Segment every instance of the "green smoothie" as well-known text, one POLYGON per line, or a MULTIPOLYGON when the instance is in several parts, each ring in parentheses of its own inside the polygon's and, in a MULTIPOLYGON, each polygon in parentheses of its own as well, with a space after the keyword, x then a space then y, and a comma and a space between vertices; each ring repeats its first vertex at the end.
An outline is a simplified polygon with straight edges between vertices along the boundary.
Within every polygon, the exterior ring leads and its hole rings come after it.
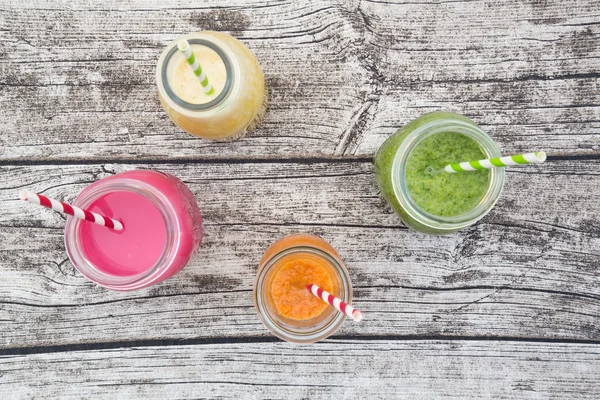
POLYGON ((405 179, 409 194, 413 201, 425 211, 437 216, 450 217, 464 214, 476 207, 488 190, 490 179, 490 170, 482 170, 452 174, 442 171, 444 167, 451 163, 476 160, 487 158, 477 142, 467 136, 457 133, 448 132, 436 134, 427 137, 417 144, 408 157, 405 173, 405 179))
POLYGON ((495 203, 500 193, 504 179, 503 171, 496 172, 496 178, 487 170, 451 174, 442 170, 449 163, 477 160, 487 158, 486 152, 490 152, 495 156, 499 156, 499 150, 491 138, 472 121, 460 115, 446 112, 432 112, 415 119, 400 129, 383 143, 375 157, 374 163, 376 175, 380 190, 383 196, 402 219, 405 225, 417 231, 434 234, 444 234, 454 232, 474 223, 487 213, 495 203), (461 216, 478 207, 481 202, 486 203, 479 214, 460 219, 461 216), (488 190, 492 190, 491 195, 486 197, 488 190), (462 132, 469 132, 472 138, 462 132))

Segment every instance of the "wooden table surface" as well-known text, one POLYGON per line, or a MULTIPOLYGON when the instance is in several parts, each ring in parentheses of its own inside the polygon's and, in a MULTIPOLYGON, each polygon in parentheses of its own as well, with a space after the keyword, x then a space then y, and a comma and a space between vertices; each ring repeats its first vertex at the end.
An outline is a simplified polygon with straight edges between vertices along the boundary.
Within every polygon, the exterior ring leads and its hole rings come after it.
POLYGON ((130 1, 0 0, 0 398, 345 398, 600 398, 600 3, 596 0, 318 0, 202 0, 134 0, 130 1), (148 289, 127 293, 108 291, 85 280, 68 261, 63 242, 64 216, 18 203, 17 191, 24 188, 69 201, 95 180, 134 168, 158 169, 179 176, 194 192, 206 221, 204 243, 188 266, 173 278, 148 289), (408 231, 379 196, 373 177, 372 156, 382 142, 404 124, 425 112, 442 109, 461 113, 473 119, 496 140, 506 154, 545 149, 551 157, 545 165, 508 169, 504 192, 496 207, 481 222, 454 235, 435 237, 408 231), (237 36, 257 55, 269 84, 271 103, 265 120, 253 135, 233 143, 215 143, 191 137, 174 126, 160 106, 155 85, 155 64, 164 46, 179 35, 198 30, 218 30, 237 36), (276 340, 261 324, 253 308, 252 287, 258 262, 270 242, 293 232, 314 232, 332 243, 348 265, 355 289, 355 305, 365 313, 364 323, 346 322, 333 337, 311 346, 296 346, 276 340))

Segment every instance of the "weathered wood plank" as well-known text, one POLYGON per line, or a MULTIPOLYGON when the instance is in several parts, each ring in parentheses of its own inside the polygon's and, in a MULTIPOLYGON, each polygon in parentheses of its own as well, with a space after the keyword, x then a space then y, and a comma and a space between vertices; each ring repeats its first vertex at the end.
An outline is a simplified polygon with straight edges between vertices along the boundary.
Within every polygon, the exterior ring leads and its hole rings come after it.
POLYGON ((593 0, 558 0, 539 2, 506 1, 502 2, 481 1, 433 3, 325 0, 317 3, 308 1, 271 3, 263 1, 222 3, 212 0, 195 7, 181 0, 116 3, 79 2, 75 4, 37 0, 26 3, 3 1, 5 10, 0 17, 0 106, 4 111, 0 126, 0 159, 25 159, 164 159, 181 157, 240 156, 252 157, 300 155, 309 156, 372 154, 388 135, 419 114, 441 108, 466 114, 488 129, 508 152, 541 148, 551 151, 597 153, 600 123, 600 94, 597 67, 600 56, 600 16, 593 0), (214 29, 232 33, 250 46, 261 62, 271 89, 271 107, 264 122, 250 139, 218 145, 190 137, 173 126, 160 107, 154 87, 154 64, 163 46, 179 34, 199 29, 214 29))
POLYGON ((528 398, 559 399, 596 399, 600 393, 600 349, 599 345, 484 341, 375 341, 330 340, 311 346, 295 346, 284 343, 250 343, 136 348, 4 356, 0 357, 0 394, 5 398, 67 399, 84 397, 99 398, 142 398, 146 399, 181 398, 274 398, 278 399, 315 398, 392 398, 423 399, 442 398, 475 399, 489 398, 498 399, 528 398))
POLYGON ((196 9, 189 9, 191 3, 181 1, 168 3, 154 2, 160 9, 142 3, 144 10, 127 12, 122 6, 97 9, 97 3, 91 2, 78 10, 59 10, 37 9, 35 3, 29 3, 26 9, 9 9, 2 24, 4 39, 0 44, 8 59, 2 69, 0 103, 11 116, 2 126, 4 144, 1 158, 12 158, 18 150, 19 157, 46 158, 108 157, 129 159, 144 156, 156 158, 209 155, 217 151, 223 154, 261 155, 286 153, 309 154, 329 153, 334 149, 357 103, 360 80, 352 65, 342 62, 344 49, 356 37, 337 2, 317 3, 278 3, 270 6, 264 1, 223 5, 219 1, 205 2, 196 9), (158 102, 154 78, 156 61, 164 46, 182 33, 210 29, 230 32, 246 43, 256 54, 262 65, 271 90, 269 114, 250 141, 219 145, 196 139, 182 132, 169 121, 158 102), (330 36, 334 33, 344 38, 332 44, 330 36))
POLYGON ((359 2, 357 10, 363 18, 364 48, 370 51, 360 61, 369 73, 364 100, 372 105, 362 116, 362 123, 347 147, 347 153, 364 154, 372 153, 399 126, 423 113, 442 108, 467 115, 475 120, 495 138, 507 152, 544 148, 550 151, 597 152, 600 135, 600 78, 597 67, 600 55, 600 17, 596 1, 516 1, 394 2, 367 1, 359 2))
POLYGON ((137 339, 268 336, 254 313, 251 292, 256 266, 267 245, 284 235, 304 230, 321 235, 338 249, 351 272, 355 288, 357 305, 368 315, 368 324, 345 324, 338 334, 349 335, 424 335, 551 338, 600 340, 600 286, 597 261, 600 253, 599 205, 596 194, 600 177, 595 172, 600 161, 552 162, 544 165, 509 169, 506 188, 498 205, 480 224, 444 238, 418 234, 405 229, 378 195, 370 163, 316 163, 192 164, 152 166, 181 177, 195 193, 205 218, 206 238, 196 257, 180 274, 155 287, 132 293, 113 293, 85 281, 67 261, 62 238, 63 217, 18 201, 15 193, 23 187, 70 201, 86 184, 109 174, 133 167, 125 165, 86 165, 3 167, 0 195, 0 326, 4 333, 1 344, 3 348, 66 343, 89 343, 131 339, 132 331, 137 339))
POLYGON ((0 0, 0 163, 0 262, 0 397, 40 398, 121 397, 354 398, 358 397, 453 398, 597 398, 600 394, 599 363, 600 323, 600 228, 598 203, 600 116, 600 17, 596 0, 536 0, 423 2, 403 0, 342 0, 279 2, 236 0, 193 3, 176 0, 90 1, 0 0), (134 293, 111 293, 84 280, 67 260, 62 239, 63 217, 19 202, 15 194, 22 186, 70 201, 89 182, 135 166, 161 169, 181 177, 192 188, 204 213, 206 233, 204 244, 187 268, 163 284, 134 293), (368 158, 395 129, 422 113, 442 108, 466 114, 488 130, 506 152, 543 149, 553 153, 585 153, 595 160, 559 162, 510 170, 504 195, 492 213, 476 226, 446 237, 424 236, 404 229, 377 192, 368 158), (265 121, 254 135, 237 143, 217 144, 195 139, 179 131, 165 116, 156 98, 153 75, 155 61, 166 43, 182 33, 201 29, 228 31, 247 43, 261 61, 271 90, 271 105, 265 121), (256 265, 265 248, 280 236, 304 230, 321 235, 338 249, 352 274, 356 303, 368 316, 364 324, 345 324, 333 339, 306 348, 275 342, 254 314, 251 294, 256 265), (222 161, 218 163, 123 165, 103 161, 157 162, 178 158, 222 161), (10 166, 38 159, 55 165, 10 166), (82 160, 91 165, 74 165, 73 160, 82 160))

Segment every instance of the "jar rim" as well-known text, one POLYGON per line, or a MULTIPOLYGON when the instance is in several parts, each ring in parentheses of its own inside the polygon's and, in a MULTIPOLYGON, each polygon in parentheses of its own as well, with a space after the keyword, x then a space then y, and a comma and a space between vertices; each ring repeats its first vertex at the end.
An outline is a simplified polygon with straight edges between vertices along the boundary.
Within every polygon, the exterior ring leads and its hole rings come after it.
POLYGON ((406 164, 412 152, 419 143, 426 138, 433 135, 446 132, 455 132, 469 137, 477 142, 487 158, 501 157, 501 153, 496 143, 490 136, 471 121, 442 117, 419 126, 407 135, 396 151, 392 165, 391 179, 394 193, 399 203, 408 215, 419 223, 433 229, 440 231, 455 231, 471 225, 485 216, 495 205, 501 193, 505 178, 505 172, 503 168, 490 168, 490 179, 488 189, 478 205, 468 212, 460 215, 448 217, 437 216, 422 209, 415 203, 409 194, 405 177, 406 164))
POLYGON ((94 201, 108 194, 118 191, 127 191, 142 195, 156 206, 163 218, 165 225, 166 238, 163 251, 153 266, 144 271, 134 275, 120 276, 107 273, 101 270, 90 261, 82 247, 80 236, 80 230, 84 223, 89 223, 73 217, 68 217, 65 228, 65 247, 70 260, 77 270, 88 279, 99 285, 115 290, 127 291, 146 286, 153 282, 160 280, 163 274, 167 272, 169 267, 174 261, 181 241, 180 230, 180 223, 175 210, 164 194, 148 183, 135 179, 119 177, 118 179, 107 178, 98 181, 84 189, 77 197, 73 204, 81 208, 87 208, 94 201))
POLYGON ((230 95, 234 86, 235 78, 234 64, 226 51, 226 47, 216 42, 216 38, 204 36, 203 38, 198 38, 196 34, 182 35, 167 45, 160 56, 157 66, 157 73, 159 92, 164 90, 167 99, 186 110, 194 112, 209 111, 224 102, 226 98, 230 95), (190 45, 198 44, 208 47, 217 53, 223 61, 226 71, 226 78, 225 85, 217 97, 207 103, 197 104, 190 103, 180 98, 171 87, 167 75, 168 66, 171 59, 178 51, 177 45, 178 41, 186 38, 190 45))
POLYGON ((331 316, 325 319, 310 330, 291 330, 282 326, 273 317, 273 313, 269 312, 271 307, 264 301, 266 290, 263 286, 266 278, 271 269, 283 258, 293 253, 309 253, 325 260, 333 269, 339 281, 342 292, 340 299, 347 303, 352 302, 352 286, 348 270, 336 257, 321 249, 311 245, 304 244, 296 246, 291 246, 275 254, 262 263, 256 278, 253 292, 255 307, 259 317, 267 329, 281 339, 298 344, 310 344, 326 338, 335 333, 346 319, 346 315, 330 307, 331 316))

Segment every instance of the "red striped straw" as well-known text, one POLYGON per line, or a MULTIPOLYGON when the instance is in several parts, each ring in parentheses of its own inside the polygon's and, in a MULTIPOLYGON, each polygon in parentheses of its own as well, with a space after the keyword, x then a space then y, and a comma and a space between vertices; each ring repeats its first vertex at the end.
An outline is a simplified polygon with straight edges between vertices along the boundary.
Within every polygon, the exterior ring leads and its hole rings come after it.
POLYGON ((46 207, 58 212, 76 217, 77 218, 92 222, 119 231, 123 229, 122 223, 118 221, 71 205, 51 199, 39 194, 25 190, 21 190, 19 194, 20 199, 28 202, 46 207))
POLYGON ((335 308, 339 311, 345 314, 350 317, 355 321, 358 322, 362 320, 362 313, 350 305, 347 304, 338 298, 332 295, 318 286, 314 284, 310 284, 306 287, 312 294, 321 299, 335 308))

